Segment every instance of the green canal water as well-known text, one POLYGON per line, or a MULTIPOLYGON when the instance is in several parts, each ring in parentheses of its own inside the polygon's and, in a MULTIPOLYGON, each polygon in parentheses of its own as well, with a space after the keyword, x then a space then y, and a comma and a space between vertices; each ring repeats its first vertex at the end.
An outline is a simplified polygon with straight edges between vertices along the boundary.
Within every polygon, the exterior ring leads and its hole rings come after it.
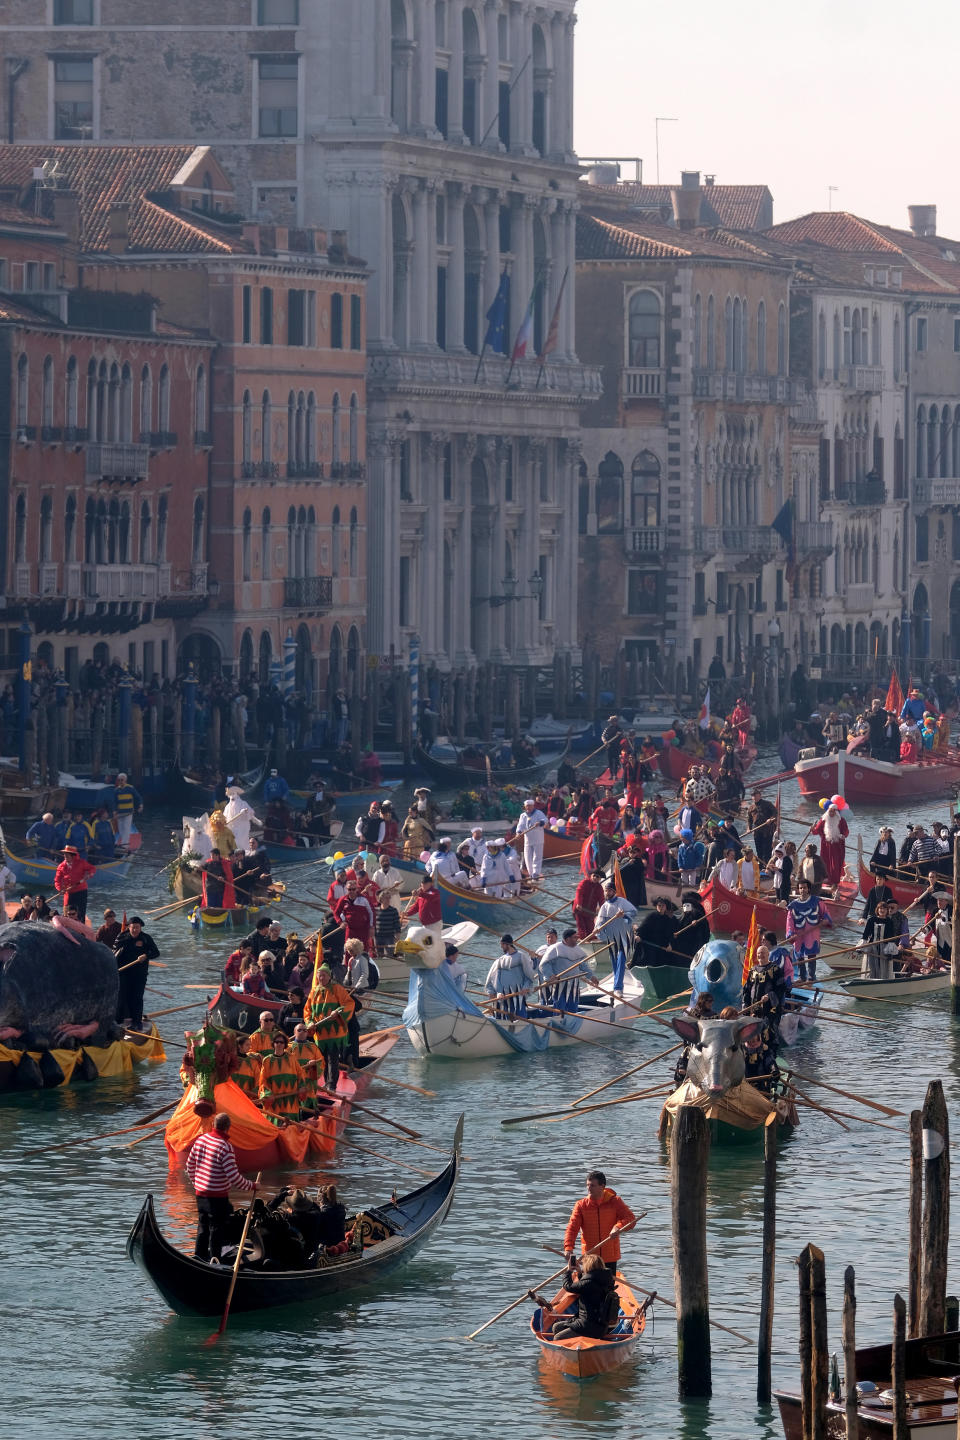
MULTIPOLYGON (((127 1126, 178 1093, 176 1043, 165 1065, 140 1067, 132 1079, 24 1097, 0 1096, 2 1299, 5 1313, 3 1435, 155 1440, 190 1434, 223 1437, 272 1434, 353 1440, 382 1436, 643 1437, 665 1440, 745 1440, 782 1434, 776 1412, 755 1405, 756 1350, 714 1331, 712 1401, 681 1405, 677 1399, 674 1312, 661 1304, 632 1364, 583 1386, 541 1370, 523 1305, 472 1344, 460 1338, 558 1266, 541 1244, 558 1245, 587 1168, 600 1167, 634 1210, 649 1212, 624 1247, 624 1270, 639 1285, 673 1295, 668 1154, 656 1138, 658 1100, 600 1111, 575 1122, 501 1129, 502 1116, 562 1105, 669 1043, 667 1032, 646 1022, 610 1049, 586 1048, 463 1065, 416 1060, 404 1035, 386 1064, 387 1074, 438 1092, 432 1100, 376 1080, 369 1102, 445 1146, 463 1110, 467 1160, 452 1213, 425 1251, 383 1286, 326 1310, 237 1317, 217 1346, 204 1346, 212 1324, 175 1318, 124 1254, 125 1238, 147 1191, 154 1192, 163 1226, 188 1246, 194 1205, 186 1179, 169 1171, 160 1139, 124 1149, 128 1137, 28 1158, 25 1151, 127 1126)), ((894 1291, 907 1287, 907 1138, 902 1134, 853 1121, 848 1133, 817 1111, 803 1110, 800 1129, 780 1144, 774 1381, 797 1382, 797 1285, 794 1259, 809 1239, 826 1250, 831 1347, 838 1349, 843 1267, 856 1266, 861 1343, 889 1337, 894 1291)), ((868 1007, 883 1023, 870 1031, 826 1023, 790 1055, 799 1070, 908 1111, 921 1104, 928 1080, 942 1078, 957 1136, 960 1092, 960 1034, 941 995, 908 1005, 868 1007)), ((713 1152, 708 1195, 711 1307, 717 1321, 756 1337, 761 1253, 761 1145, 749 1144, 713 1152)), ((152 1009, 204 998, 184 984, 214 981, 231 937, 198 935, 176 914, 150 926, 168 969, 152 971, 152 1009)), ((301 1184, 335 1180, 350 1209, 417 1185, 421 1176, 343 1148, 327 1170, 299 1174, 301 1184)), ((163 903, 170 815, 147 820, 145 845, 130 880, 92 905, 146 909, 163 903)), ((900 839, 905 821, 947 818, 944 802, 886 816, 865 810, 851 819, 871 849, 881 819, 890 819, 900 839)), ((357 1139, 405 1164, 430 1166, 431 1152, 356 1132, 357 1139)), ((318 871, 304 869, 290 880, 290 895, 317 899, 326 889, 318 871)), ((477 936, 468 968, 479 979, 497 942, 477 936)), ((563 898, 573 888, 574 868, 554 865, 545 882, 563 898)), ((812 813, 791 784, 783 789, 784 813, 812 813)), ((291 901, 280 918, 303 932, 311 915, 291 901)), ((163 1018, 162 1035, 175 1043, 192 1016, 163 1018)), ((756 762, 758 775, 780 768, 772 751, 756 762)), ((952 1289, 960 1286, 960 1257, 954 1243, 952 1289)), ((274 1189, 292 1178, 279 1172, 266 1178, 274 1189)), ((666 1079, 667 1060, 649 1072, 666 1079)))

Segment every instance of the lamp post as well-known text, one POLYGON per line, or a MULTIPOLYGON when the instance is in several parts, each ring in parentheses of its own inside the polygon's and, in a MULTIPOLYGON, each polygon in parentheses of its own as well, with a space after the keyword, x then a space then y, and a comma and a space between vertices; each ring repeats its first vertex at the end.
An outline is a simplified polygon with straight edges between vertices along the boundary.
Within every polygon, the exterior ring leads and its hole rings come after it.
POLYGON ((540 602, 546 582, 536 570, 528 579, 530 590, 527 594, 517 594, 518 578, 512 574, 504 575, 502 583, 503 595, 481 596, 473 597, 471 604, 478 605, 487 604, 494 608, 498 608, 513 602, 532 599, 540 602))

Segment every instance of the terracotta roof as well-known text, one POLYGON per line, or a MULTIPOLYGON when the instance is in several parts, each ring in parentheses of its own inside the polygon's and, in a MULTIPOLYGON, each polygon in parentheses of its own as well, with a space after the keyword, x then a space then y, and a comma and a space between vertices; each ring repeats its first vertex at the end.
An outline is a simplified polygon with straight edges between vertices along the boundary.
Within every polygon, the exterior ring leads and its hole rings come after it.
MULTIPOLYGON (((772 195, 766 185, 714 185, 701 185, 701 224, 743 230, 759 229, 768 217, 772 218, 772 195)), ((614 186, 585 186, 591 195, 590 208, 602 204, 622 210, 642 211, 650 214, 659 213, 660 220, 671 221, 673 214, 670 186, 663 185, 648 185, 635 182, 621 182, 614 186)))
MULTIPOLYGON (((652 239, 642 232, 617 225, 593 216, 581 213, 576 218, 576 255, 578 260, 619 260, 637 258, 684 258, 691 253, 689 248, 652 239)), ((674 231, 674 241, 679 240, 681 232, 674 231)))
POLYGON ((7 200, 0 200, 0 225, 7 224, 37 228, 54 228, 54 223, 52 219, 42 214, 29 214, 20 206, 7 200))
POLYGON ((835 250, 863 252, 899 253, 899 247, 882 234, 882 228, 847 212, 812 212, 805 215, 772 227, 765 232, 769 237, 788 243, 806 242, 835 250))
POLYGON ((80 211, 80 246, 88 252, 108 252, 112 207, 129 204, 128 248, 137 252, 174 253, 245 252, 250 249, 240 238, 204 215, 176 210, 170 187, 194 156, 199 164, 206 148, 189 145, 114 146, 100 145, 66 146, 17 146, 0 147, 0 190, 20 192, 20 222, 26 224, 36 207, 33 171, 48 161, 56 161, 59 186, 76 194, 80 211))
POLYGON ((957 293, 960 289, 960 243, 941 236, 914 236, 911 232, 872 222, 846 212, 815 212, 774 227, 766 233, 765 237, 790 248, 812 271, 805 279, 810 284, 821 278, 848 285, 865 283, 864 267, 877 264, 902 267, 902 284, 898 288, 909 293, 957 293))
POLYGON ((0 323, 26 324, 35 325, 39 324, 48 329, 62 329, 60 321, 45 310, 30 305, 8 294, 0 294, 0 323))

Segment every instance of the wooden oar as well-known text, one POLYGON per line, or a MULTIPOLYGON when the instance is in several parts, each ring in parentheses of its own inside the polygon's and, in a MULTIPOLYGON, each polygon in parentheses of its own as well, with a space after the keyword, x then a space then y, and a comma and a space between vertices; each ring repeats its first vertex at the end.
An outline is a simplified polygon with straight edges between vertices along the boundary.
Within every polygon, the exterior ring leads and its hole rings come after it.
POLYGON ((318 1086, 319 1092, 329 1098, 342 1101, 346 1098, 350 1108, 366 1113, 411 1137, 417 1139, 421 1138, 420 1133, 400 1124, 374 1110, 370 1107, 338 1094, 327 1089, 323 1086, 318 1086))
MULTIPOLYGON (((434 1146, 421 1140, 415 1139, 363 1123, 354 1119, 352 1114, 345 1123, 353 1127, 384 1137, 402 1141, 446 1156, 449 1152, 445 1148, 434 1146)), ((461 1155, 462 1160, 470 1157, 461 1155)))
POLYGON ((178 1013, 187 1010, 194 1010, 205 1002, 197 1001, 184 1005, 172 1007, 151 1014, 145 1017, 151 1020, 174 1013, 178 1013))
POLYGON ((577 1109, 571 1105, 561 1109, 544 1112, 534 1112, 518 1116, 508 1117, 501 1120, 501 1126, 505 1127, 534 1120, 550 1121, 561 1118, 570 1118, 589 1113, 596 1110, 620 1105, 661 1093, 669 1093, 676 1088, 672 1081, 668 1084, 661 1083, 647 1091, 634 1092, 619 1099, 600 1102, 577 1109))
POLYGON ((588 1018, 595 1022, 609 1027, 618 1029, 632 1035, 636 1033, 630 1026, 602 1018, 594 1013, 592 1009, 581 1011, 564 1011, 558 1007, 539 1004, 535 1007, 543 1013, 556 1015, 573 1014, 581 1018, 588 1018))
POLYGON ((606 749, 606 743, 603 743, 582 760, 576 763, 573 767, 576 771, 577 770, 587 763, 598 754, 602 751, 606 749))
MULTIPOLYGON (((530 1291, 540 1289, 565 1272, 568 1268, 565 1263, 563 1267, 541 1281, 526 1289, 520 1297, 495 1315, 491 1319, 474 1331, 462 1338, 471 1342, 481 1333, 530 1298, 530 1291)), ((616 1235, 622 1233, 619 1229, 615 1229, 603 1240, 588 1250, 583 1254, 592 1254, 598 1251, 616 1235)), ((643 1212, 637 1219, 641 1218, 648 1212, 643 1212)), ((553 1247, 541 1246, 545 1249, 553 1247)))
POLYGON ((846 1131, 851 1128, 835 1113, 811 1100, 809 1096, 794 1085, 795 1096, 800 1097, 798 1103, 805 1104, 818 1111, 825 1114, 846 1131))
POLYGON ((153 1040, 165 1045, 172 1045, 179 1042, 171 1042, 158 1035, 139 1032, 132 1030, 125 1030, 125 1036, 133 1036, 137 1038, 142 1038, 146 1040, 153 1040))
POLYGON ((665 1050, 636 1066, 632 1067, 571 1102, 572 1107, 576 1107, 588 1099, 618 1083, 679 1049, 683 1048, 684 1042, 680 1041, 665 1050))
POLYGON ((92 1136, 28 1150, 20 1153, 25 1158, 88 1144, 104 1139, 133 1132, 142 1128, 158 1117, 173 1109, 179 1104, 182 1097, 177 1098, 142 1117, 137 1123, 121 1129, 92 1136))
POLYGON ((128 1142, 118 1147, 111 1147, 112 1149, 119 1150, 133 1148, 153 1137, 163 1136, 166 1128, 166 1122, 162 1122, 149 1127, 144 1135, 140 1136, 132 1142, 128 1142))
POLYGON ((394 1159, 376 1151, 363 1146, 341 1134, 337 1139, 337 1143, 356 1149, 361 1153, 372 1156, 385 1162, 389 1165, 404 1169, 423 1176, 434 1178, 435 1172, 394 1159))
POLYGON ((253 1211, 253 1205, 260 1182, 262 1172, 258 1172, 245 1218, 239 1246, 233 1268, 225 1305, 218 1330, 211 1335, 206 1343, 211 1345, 225 1332, 233 1296, 253 1211))
MULTIPOLYGON (((711 1318, 710 1323, 713 1328, 719 1329, 745 1343, 753 1346, 755 1341, 723 1325, 711 1318)), ((655 1295, 658 1300, 662 1300, 672 1308, 676 1309, 676 1303, 658 1291, 652 1292, 632 1283, 630 1288, 648 1297, 655 1295)), ((551 1246, 543 1245, 539 1247, 549 1253, 560 1254, 564 1253, 551 1246)), ((551 1275, 550 1279, 556 1278, 551 1275)))
POLYGON ((903 1118, 905 1113, 882 1104, 854 1092, 848 1092, 832 1085, 791 1069, 790 1073, 806 1083, 813 1084, 819 1088, 824 1088, 845 1098, 885 1114, 890 1117, 903 1118))
MULTIPOLYGON (((418 1093, 428 1098, 437 1098, 437 1092, 405 1082, 401 1082, 378 1071, 372 1078, 386 1083, 418 1093)), ((355 1072, 351 1071, 350 1073, 366 1073, 364 1072, 355 1072)))

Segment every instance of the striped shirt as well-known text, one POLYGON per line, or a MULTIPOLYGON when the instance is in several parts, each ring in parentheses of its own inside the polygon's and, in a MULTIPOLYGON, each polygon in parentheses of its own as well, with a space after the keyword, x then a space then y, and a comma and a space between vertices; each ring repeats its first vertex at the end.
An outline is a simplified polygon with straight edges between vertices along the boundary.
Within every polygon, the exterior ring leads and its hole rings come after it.
POLYGON ((253 1182, 241 1174, 237 1166, 236 1157, 231 1142, 214 1131, 200 1136, 194 1143, 187 1158, 186 1167, 197 1194, 218 1195, 226 1196, 231 1188, 253 1191, 255 1187, 253 1182))

